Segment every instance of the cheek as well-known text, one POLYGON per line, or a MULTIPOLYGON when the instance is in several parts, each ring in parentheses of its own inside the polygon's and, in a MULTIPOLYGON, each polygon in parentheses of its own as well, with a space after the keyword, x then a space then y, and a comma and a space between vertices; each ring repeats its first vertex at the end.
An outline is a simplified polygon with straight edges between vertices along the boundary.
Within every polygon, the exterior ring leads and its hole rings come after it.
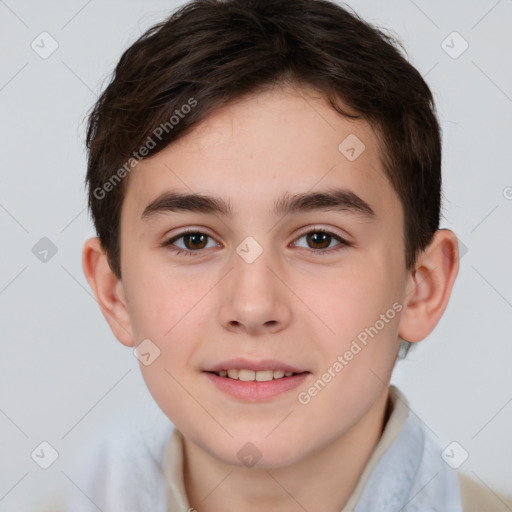
POLYGON ((128 291, 129 295, 130 316, 134 330, 141 336, 149 337, 153 336, 162 343, 166 343, 167 339, 176 337, 179 330, 189 322, 202 298, 208 291, 208 285, 204 277, 187 274, 182 269, 178 272, 171 272, 167 269, 140 261, 133 264, 128 274, 130 286, 128 291))
POLYGON ((330 279, 323 287, 310 296, 313 310, 320 312, 320 316, 334 333, 333 338, 340 340, 346 340, 357 335, 360 331, 372 324, 392 305, 394 293, 390 293, 388 280, 381 273, 373 272, 367 267, 359 269, 352 267, 347 273, 340 274, 339 278, 330 279))
MULTIPOLYGON (((339 279, 338 283, 330 284, 323 298, 318 298, 318 305, 323 300, 322 318, 335 334, 331 334, 324 340, 323 371, 331 370, 337 377, 332 379, 333 385, 329 386, 332 394, 331 399, 335 401, 340 399, 349 400, 345 393, 350 389, 349 394, 367 392, 372 396, 372 390, 380 389, 393 368, 398 342, 398 327, 401 309, 398 277, 394 279, 389 267, 387 273, 377 264, 356 270, 352 267, 350 273, 339 279), (341 363, 337 360, 339 356, 343 357, 341 363)), ((331 394, 326 392, 325 399, 331 394)))
MULTIPOLYGON (((151 366, 141 365, 142 374, 151 393, 157 402, 164 407, 170 407, 182 397, 183 390, 179 384, 189 381, 192 359, 205 328, 204 324, 212 313, 211 303, 209 309, 207 292, 212 287, 203 275, 202 279, 191 279, 187 276, 162 278, 162 273, 153 272, 147 274, 132 291, 134 292, 133 309, 134 329, 139 339, 150 338, 160 350, 160 355, 151 366)), ((174 415, 177 411, 165 411, 174 415)))

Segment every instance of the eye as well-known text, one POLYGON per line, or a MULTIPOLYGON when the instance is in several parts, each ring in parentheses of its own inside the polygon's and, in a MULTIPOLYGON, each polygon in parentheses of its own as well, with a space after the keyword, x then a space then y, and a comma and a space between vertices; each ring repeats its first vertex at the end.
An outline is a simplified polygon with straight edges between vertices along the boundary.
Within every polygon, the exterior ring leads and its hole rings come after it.
MULTIPOLYGON (((297 240, 305 239, 306 245, 305 249, 312 249, 312 252, 316 255, 322 255, 340 250, 351 245, 341 237, 331 232, 320 229, 313 229, 299 237, 297 240), (337 245, 331 246, 332 241, 338 241, 337 245)), ((295 242, 299 247, 305 247, 299 245, 295 242)))
MULTIPOLYGON (((314 229, 305 233, 298 238, 294 245, 307 249, 315 255, 322 255, 335 252, 351 245, 351 244, 338 235, 329 231, 321 229, 314 229), (296 243, 304 238, 306 246, 296 243), (332 243, 336 241, 339 242, 333 246, 332 243)), ((179 234, 166 241, 162 244, 176 254, 188 256, 199 256, 202 250, 218 246, 218 245, 211 236, 199 231, 190 230, 179 234), (208 245, 208 240, 211 240, 210 245, 208 245)))
POLYGON ((198 231, 189 231, 178 234, 162 244, 177 254, 191 256, 195 252, 199 252, 203 249, 214 247, 218 245, 209 235, 198 231), (208 246, 208 239, 212 239, 213 245, 208 246), (182 240, 181 246, 176 242, 182 240))

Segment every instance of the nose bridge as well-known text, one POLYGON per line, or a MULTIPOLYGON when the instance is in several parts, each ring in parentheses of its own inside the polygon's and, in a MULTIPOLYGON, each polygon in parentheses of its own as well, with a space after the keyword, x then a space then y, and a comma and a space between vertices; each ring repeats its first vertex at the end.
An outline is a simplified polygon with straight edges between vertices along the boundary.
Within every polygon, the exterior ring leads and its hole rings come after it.
POLYGON ((265 248, 252 237, 248 237, 237 247, 232 259, 232 270, 229 277, 227 289, 221 298, 220 320, 224 327, 231 329, 235 326, 253 333, 270 327, 274 330, 282 328, 289 320, 290 314, 285 295, 286 291, 274 274, 280 272, 276 267, 277 258, 269 249, 265 248))
POLYGON ((236 249, 236 254, 233 255, 234 273, 233 277, 235 290, 250 296, 258 294, 262 299, 265 294, 269 300, 274 295, 274 291, 275 286, 273 273, 269 269, 272 265, 273 258, 271 250, 268 246, 264 248, 254 237, 248 237, 238 245, 236 249))

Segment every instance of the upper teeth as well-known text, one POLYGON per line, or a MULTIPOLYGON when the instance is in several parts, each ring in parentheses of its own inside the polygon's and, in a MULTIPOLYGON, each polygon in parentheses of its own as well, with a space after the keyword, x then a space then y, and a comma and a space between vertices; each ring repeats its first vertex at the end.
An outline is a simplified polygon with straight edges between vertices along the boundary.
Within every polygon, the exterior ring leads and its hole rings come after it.
POLYGON ((269 381, 273 379, 279 379, 279 378, 292 376, 293 372, 278 370, 260 370, 256 371, 247 369, 231 369, 227 370, 221 370, 217 372, 220 377, 228 377, 232 379, 237 379, 243 381, 269 381))

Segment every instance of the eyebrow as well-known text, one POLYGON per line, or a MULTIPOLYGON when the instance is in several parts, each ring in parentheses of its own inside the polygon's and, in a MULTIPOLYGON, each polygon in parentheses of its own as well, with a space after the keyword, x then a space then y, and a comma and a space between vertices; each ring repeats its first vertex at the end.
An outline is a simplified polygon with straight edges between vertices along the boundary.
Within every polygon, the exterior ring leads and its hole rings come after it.
MULTIPOLYGON (((292 194, 286 193, 275 202, 273 212, 274 216, 283 216, 290 213, 294 213, 314 211, 339 211, 362 215, 370 219, 375 217, 375 213, 368 203, 351 191, 344 189, 331 189, 323 191, 292 194)), ((232 217, 234 213, 229 202, 220 197, 191 193, 165 192, 147 205, 141 216, 141 220, 147 220, 159 214, 174 212, 188 212, 216 214, 232 217)))

